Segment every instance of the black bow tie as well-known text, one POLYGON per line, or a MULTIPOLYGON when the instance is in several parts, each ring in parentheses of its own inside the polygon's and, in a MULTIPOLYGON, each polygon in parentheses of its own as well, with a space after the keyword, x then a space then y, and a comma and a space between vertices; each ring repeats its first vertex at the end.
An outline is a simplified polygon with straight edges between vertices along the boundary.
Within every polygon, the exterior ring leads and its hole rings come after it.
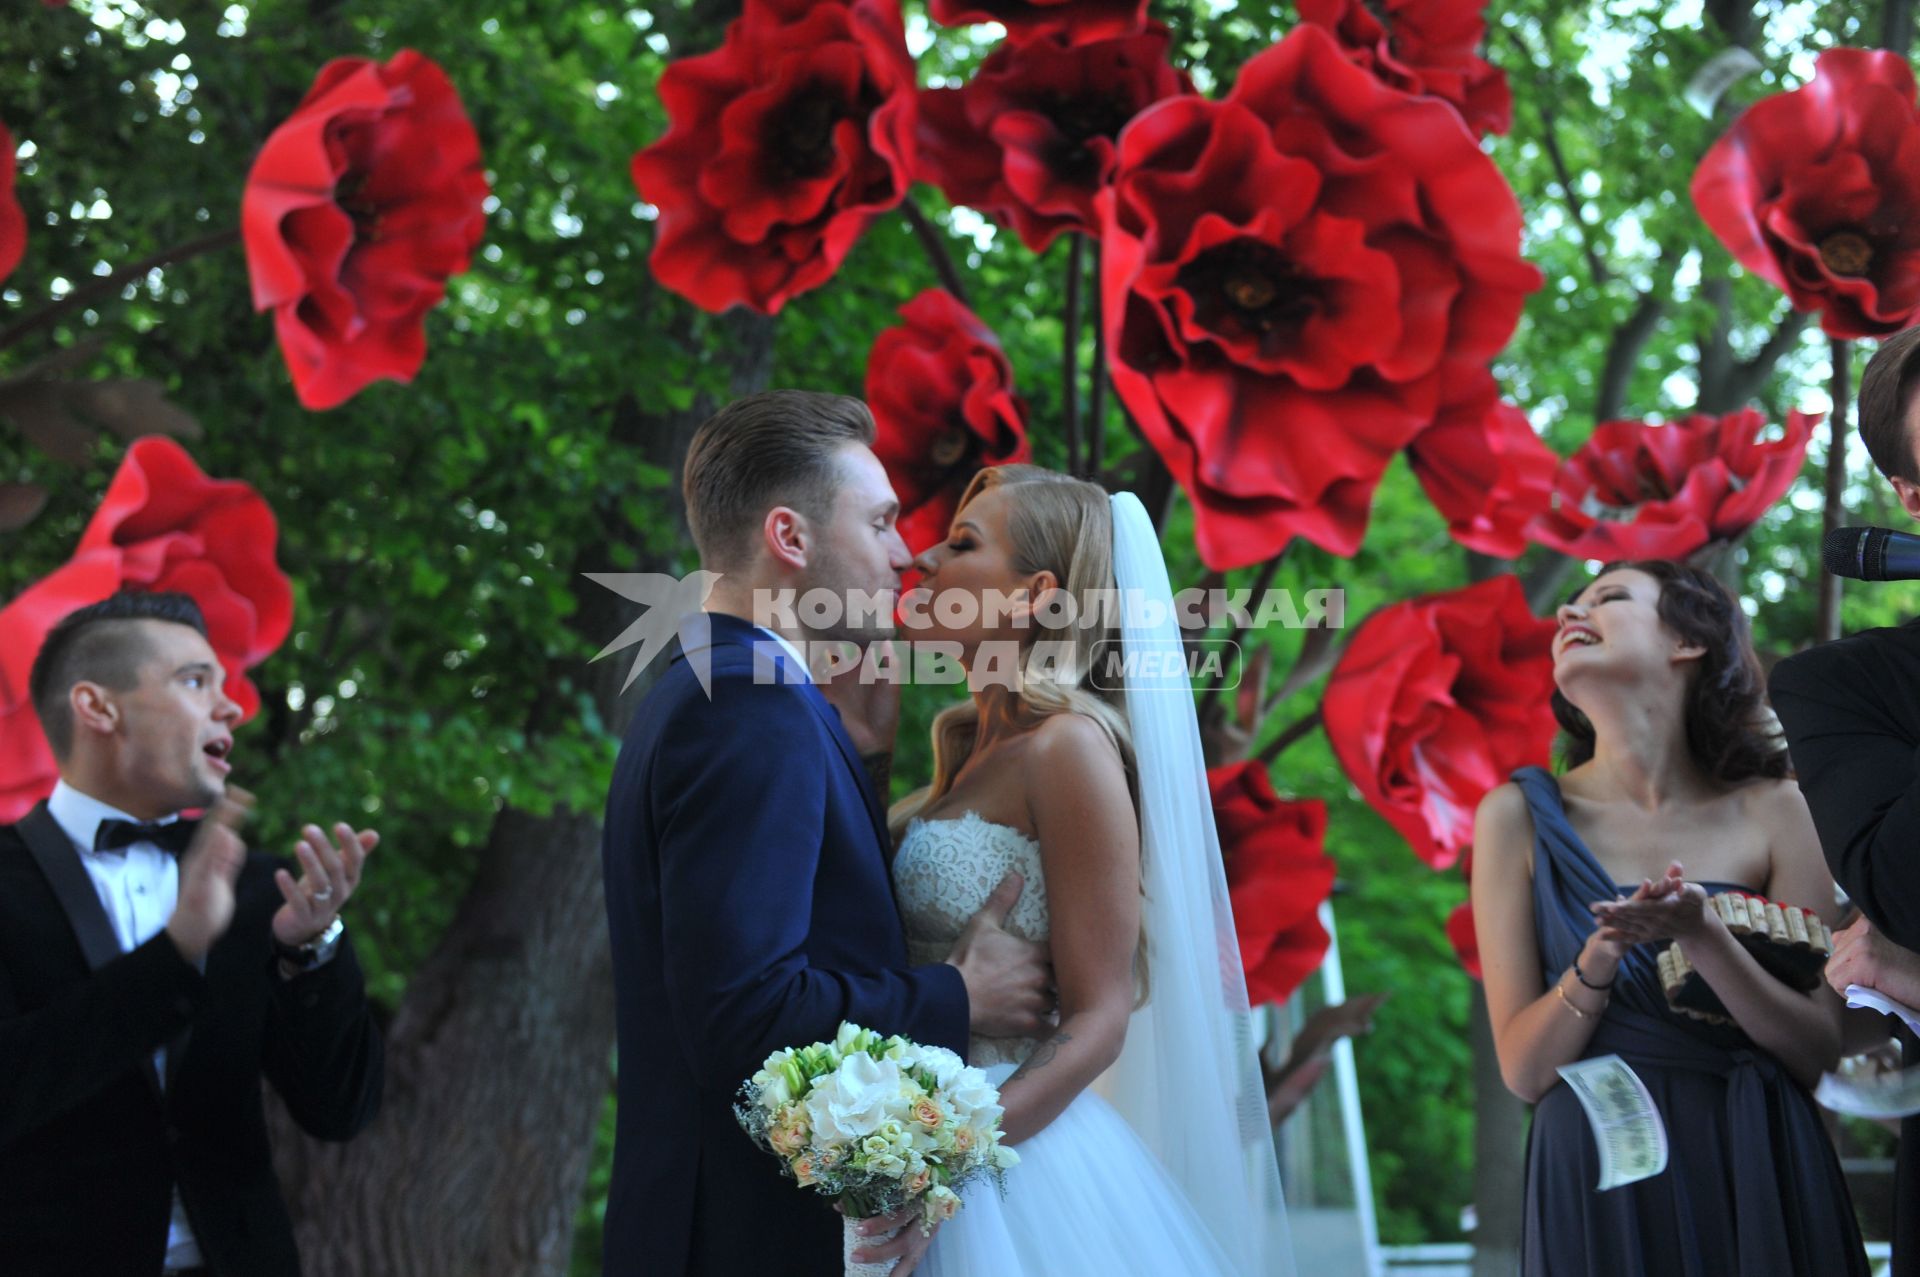
POLYGON ((93 850, 97 852, 122 852, 133 843, 150 842, 177 856, 184 852, 197 827, 198 821, 178 820, 168 823, 143 823, 113 818, 101 820, 96 831, 93 850))

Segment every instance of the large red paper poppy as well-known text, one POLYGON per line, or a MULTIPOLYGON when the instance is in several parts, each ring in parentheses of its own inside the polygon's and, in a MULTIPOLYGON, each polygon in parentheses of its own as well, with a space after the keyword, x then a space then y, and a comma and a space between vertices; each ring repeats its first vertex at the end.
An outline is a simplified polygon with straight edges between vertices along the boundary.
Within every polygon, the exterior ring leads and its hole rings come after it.
POLYGON ((1762 442, 1767 423, 1760 411, 1748 409, 1716 417, 1696 414, 1667 425, 1630 421, 1604 422, 1559 470, 1551 508, 1534 520, 1528 532, 1533 540, 1580 559, 1684 558, 1710 542, 1736 539, 1787 491, 1802 467, 1817 415, 1790 411, 1782 438, 1762 442))
POLYGON ((1744 112, 1703 158, 1692 183, 1693 200, 1702 218, 1742 265, 1785 291, 1796 309, 1820 312, 1823 330, 1835 339, 1880 336, 1902 329, 1920 317, 1920 116, 1913 75, 1905 58, 1890 51, 1838 48, 1820 54, 1814 79, 1799 89, 1762 99, 1744 112))
POLYGON ((210 641, 226 672, 226 692, 249 718, 259 709, 260 697, 245 673, 284 642, 292 621, 292 587, 274 559, 278 524, 264 499, 245 482, 210 479, 174 440, 155 436, 133 442, 69 562, 35 584, 0 611, 0 823, 15 821, 51 790, 58 772, 29 698, 29 671, 47 632, 66 614, 123 590, 184 593, 196 600, 206 620, 210 641))
POLYGON ((1297 534, 1341 555, 1358 549, 1377 483, 1391 458, 1436 418, 1445 383, 1485 364, 1507 342, 1540 275, 1519 256, 1521 217, 1513 193, 1451 106, 1391 89, 1346 59, 1327 32, 1309 24, 1246 64, 1227 100, 1173 97, 1148 108, 1123 132, 1114 184, 1102 194, 1104 309, 1110 368, 1117 391, 1195 505, 1198 548, 1209 567, 1229 569, 1269 558, 1297 534))
POLYGON ((1539 439, 1522 411, 1502 399, 1490 373, 1478 370, 1457 398, 1450 394, 1434 425, 1417 436, 1407 449, 1412 469, 1437 509, 1447 518, 1453 538, 1470 549, 1498 557, 1517 557, 1527 545, 1526 530, 1532 520, 1547 509, 1561 460, 1539 439))
POLYGON ((1062 230, 1096 231, 1095 196, 1112 177, 1117 134, 1140 110, 1160 99, 1192 91, 1191 82, 1167 62, 1169 35, 1156 24, 1138 35, 1070 46, 1062 36, 1002 45, 991 54, 964 87, 930 90, 922 95, 920 145, 922 177, 940 186, 952 203, 969 206, 1012 226, 1028 249, 1041 252, 1062 230))
POLYGON ((929 16, 937 23, 952 26, 980 23, 998 23, 1007 29, 1009 37, 1017 41, 1058 35, 1074 43, 1120 37, 1139 32, 1147 22, 1148 0, 929 0, 929 16))
POLYGON ((944 289, 929 289, 899 309, 905 323, 880 333, 869 355, 865 393, 878 428, 874 451, 886 468, 901 505, 900 532, 915 554, 945 537, 961 493, 981 467, 1028 460, 1027 405, 1014 390, 1012 368, 994 332, 944 289))
POLYGON ((1323 851, 1327 815, 1323 800, 1285 801, 1276 795, 1264 764, 1248 761, 1210 770, 1208 777, 1250 1004, 1284 1003, 1324 958, 1330 939, 1318 919, 1318 908, 1332 890, 1336 865, 1323 851))
POLYGON ((1326 731, 1342 767, 1359 792, 1408 842, 1417 856, 1439 870, 1451 866, 1471 841, 1474 813, 1482 797, 1522 765, 1546 765, 1556 726, 1551 710, 1553 622, 1532 616, 1518 579, 1508 573, 1459 590, 1402 601, 1374 614, 1355 633, 1329 680, 1322 707, 1326 731))
POLYGON ((16 159, 13 138, 4 123, 0 123, 0 279, 6 278, 22 259, 26 244, 26 218, 15 196, 16 159))
POLYGON ((1354 61, 1390 85, 1412 93, 1434 95, 1454 105, 1476 134, 1506 133, 1511 125, 1512 99, 1504 72, 1488 63, 1478 52, 1486 33, 1485 0, 1300 0, 1301 19, 1331 31, 1354 61))
POLYGON ((898 205, 912 180, 917 114, 915 67, 906 47, 898 0, 748 0, 718 51, 673 62, 659 80, 659 94, 670 121, 668 134, 633 157, 632 175, 640 195, 659 210, 651 267, 658 281, 706 310, 719 311, 738 304, 775 314, 790 297, 827 282, 876 215, 898 205))
POLYGON ((242 224, 256 310, 273 310, 276 329, 300 402, 311 410, 337 406, 376 379, 412 380, 425 358, 424 316, 445 297, 447 278, 465 269, 483 233, 488 187, 474 130, 446 73, 415 50, 403 50, 384 65, 362 58, 339 58, 323 67, 301 105, 267 139, 248 176, 242 203, 242 224))

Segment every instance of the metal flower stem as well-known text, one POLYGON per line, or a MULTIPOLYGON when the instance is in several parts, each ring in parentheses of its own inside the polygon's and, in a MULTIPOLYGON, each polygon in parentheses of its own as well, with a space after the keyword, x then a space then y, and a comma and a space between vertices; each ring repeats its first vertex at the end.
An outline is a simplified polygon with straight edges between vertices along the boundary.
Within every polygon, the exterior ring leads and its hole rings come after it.
POLYGON ((1078 354, 1080 338, 1080 297, 1085 239, 1078 231, 1071 231, 1067 233, 1070 241, 1066 270, 1062 347, 1062 412, 1065 435, 1067 472, 1076 476, 1082 474, 1079 417, 1078 354))
MULTIPOLYGON (((1831 367, 1829 433, 1824 486, 1823 538, 1840 524, 1846 476, 1846 450, 1847 420, 1850 409, 1852 344, 1849 339, 1832 339, 1830 350, 1831 367)), ((1824 642, 1839 638, 1841 633, 1841 578, 1831 573, 1821 573, 1820 578, 1815 641, 1824 642)))
POLYGON ((910 196, 899 205, 900 212, 918 239, 927 257, 940 279, 942 286, 965 306, 970 306, 965 287, 942 235, 910 196))
POLYGON ((1106 423, 1106 394, 1108 378, 1101 286, 1101 251, 1096 241, 1091 254, 1091 311, 1093 334, 1093 352, 1088 418, 1089 454, 1086 475, 1098 482, 1102 473, 1106 423))

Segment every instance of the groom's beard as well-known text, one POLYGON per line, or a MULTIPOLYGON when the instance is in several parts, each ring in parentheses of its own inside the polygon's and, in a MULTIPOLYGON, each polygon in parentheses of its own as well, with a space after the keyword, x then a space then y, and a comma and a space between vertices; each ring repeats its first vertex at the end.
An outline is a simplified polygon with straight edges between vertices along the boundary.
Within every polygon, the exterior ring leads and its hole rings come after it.
POLYGON ((830 592, 838 603, 837 614, 829 619, 828 623, 817 627, 808 625, 802 613, 802 637, 809 641, 850 643, 863 650, 872 644, 897 637, 896 611, 899 605, 899 591, 897 585, 888 588, 884 596, 876 589, 849 586, 836 580, 824 577, 809 580, 800 587, 799 597, 804 599, 809 591, 821 590, 830 592))

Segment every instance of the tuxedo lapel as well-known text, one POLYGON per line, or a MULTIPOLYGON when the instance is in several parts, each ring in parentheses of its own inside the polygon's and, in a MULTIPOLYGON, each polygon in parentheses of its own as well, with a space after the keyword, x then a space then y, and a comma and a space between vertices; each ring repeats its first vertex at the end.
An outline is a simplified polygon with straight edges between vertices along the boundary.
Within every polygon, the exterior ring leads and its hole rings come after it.
MULTIPOLYGON (((52 889, 79 944, 90 971, 95 971, 124 954, 93 882, 80 859, 76 847, 42 801, 16 827, 52 889)), ((184 1030, 170 1043, 167 1055, 169 1080, 190 1031, 184 1030)), ((157 1100, 161 1098, 159 1075, 150 1060, 142 1072, 157 1100)))
POLYGON ((90 971, 95 971, 123 953, 90 875, 86 870, 73 843, 42 802, 16 826, 56 896, 77 939, 90 971))

